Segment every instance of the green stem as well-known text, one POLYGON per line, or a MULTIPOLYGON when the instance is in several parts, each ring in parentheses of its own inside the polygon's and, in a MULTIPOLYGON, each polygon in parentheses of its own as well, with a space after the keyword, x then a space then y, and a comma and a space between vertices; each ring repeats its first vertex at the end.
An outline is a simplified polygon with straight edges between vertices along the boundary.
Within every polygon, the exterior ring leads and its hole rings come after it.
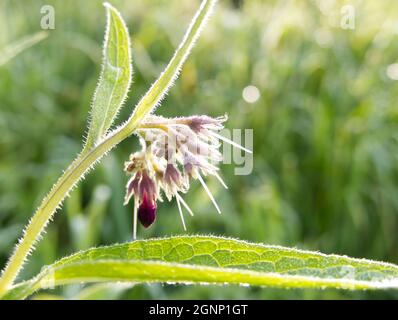
POLYGON ((25 260, 37 239, 55 212, 74 185, 80 180, 93 164, 97 161, 107 152, 131 134, 130 130, 124 127, 116 132, 96 147, 90 151, 84 156, 78 156, 76 159, 64 173, 42 203, 30 221, 25 230, 23 236, 10 259, 3 273, 0 284, 0 296, 7 291, 18 274, 25 260))
POLYGON ((142 99, 140 100, 128 121, 105 137, 101 142, 90 150, 84 149, 63 174, 49 193, 44 199, 25 229, 22 237, 17 245, 4 270, 0 279, 0 297, 4 295, 12 286, 15 279, 22 268, 27 257, 32 250, 34 245, 59 206, 74 186, 84 177, 85 173, 109 151, 115 146, 133 133, 148 113, 152 112, 165 95, 176 79, 181 68, 184 63, 207 20, 216 1, 217 0, 203 0, 201 5, 190 25, 180 45, 164 71, 151 87, 142 99))

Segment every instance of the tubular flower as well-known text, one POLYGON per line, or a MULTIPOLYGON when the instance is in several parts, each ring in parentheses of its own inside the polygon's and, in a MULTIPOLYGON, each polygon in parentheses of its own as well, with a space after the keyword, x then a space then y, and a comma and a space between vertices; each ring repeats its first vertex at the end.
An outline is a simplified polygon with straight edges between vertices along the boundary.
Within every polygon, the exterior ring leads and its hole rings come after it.
POLYGON ((189 214, 193 215, 192 211, 183 199, 180 194, 186 193, 189 189, 191 180, 199 180, 218 212, 221 212, 202 176, 214 175, 226 189, 227 187, 218 173, 218 166, 223 158, 219 150, 221 145, 220 139, 247 152, 251 151, 220 135, 219 131, 224 128, 223 123, 227 120, 226 116, 214 118, 203 115, 168 119, 158 116, 149 116, 139 129, 138 133, 142 147, 141 151, 132 154, 125 164, 125 172, 131 176, 126 186, 125 205, 134 195, 134 238, 136 238, 137 218, 144 227, 148 227, 155 222, 157 210, 157 200, 162 201, 160 190, 170 202, 175 197, 184 229, 186 230, 185 222, 181 208, 181 203, 189 214))

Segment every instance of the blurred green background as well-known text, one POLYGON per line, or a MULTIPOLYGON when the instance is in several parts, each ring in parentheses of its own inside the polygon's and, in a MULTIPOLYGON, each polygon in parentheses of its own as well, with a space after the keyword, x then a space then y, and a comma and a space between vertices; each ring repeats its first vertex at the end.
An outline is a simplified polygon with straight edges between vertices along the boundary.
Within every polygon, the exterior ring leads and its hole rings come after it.
MULTIPOLYGON (((223 165, 222 172, 230 189, 226 192, 214 178, 209 183, 224 213, 219 216, 201 187, 195 182, 185 198, 197 215, 187 219, 189 233, 218 234, 262 243, 283 245, 398 263, 398 35, 398 1, 333 1, 221 0, 211 20, 184 68, 179 80, 156 113, 167 116, 199 114, 218 115, 229 113, 228 128, 254 128, 254 167, 251 176, 235 176, 233 165, 223 165), (355 30, 341 29, 342 7, 348 3, 355 7, 355 30), (253 103, 247 102, 241 94, 248 85, 257 87, 261 96, 253 103)), ((0 0, 0 49, 26 35, 40 31, 41 7, 49 3, 55 10, 55 30, 49 30, 49 37, 0 67, 0 265, 4 264, 9 253, 35 208, 63 170, 79 151, 93 92, 99 75, 105 19, 105 11, 100 1, 0 0)), ((109 154, 72 194, 49 227, 21 276, 26 278, 38 272, 42 266, 75 251, 93 246, 127 241, 132 239, 132 206, 123 206, 125 178, 122 164, 138 146, 133 136, 109 154)), ((115 0, 111 3, 120 10, 127 23, 132 39, 134 81, 128 100, 118 120, 126 119, 135 104, 162 70, 178 44, 199 2, 190 0, 115 0)), ((347 292, 335 290, 289 290, 239 287, 147 285, 125 286, 94 285, 85 287, 71 286, 38 294, 36 298, 63 296, 69 298, 124 298, 295 299, 398 298, 398 292, 347 292)), ((141 238, 183 234, 175 203, 164 203, 159 206, 158 222, 148 230, 138 229, 141 238)))

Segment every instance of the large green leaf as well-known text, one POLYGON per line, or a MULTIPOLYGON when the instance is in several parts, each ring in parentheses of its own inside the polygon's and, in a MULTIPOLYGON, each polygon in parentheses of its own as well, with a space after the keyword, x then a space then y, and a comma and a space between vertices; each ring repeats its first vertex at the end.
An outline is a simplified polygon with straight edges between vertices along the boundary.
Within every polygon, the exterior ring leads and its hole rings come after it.
POLYGON ((129 282, 203 283, 224 284, 241 284, 290 288, 300 288, 311 287, 316 288, 367 289, 398 288, 398 266, 386 263, 299 250, 251 243, 227 238, 204 236, 183 236, 160 239, 144 240, 83 251, 60 260, 52 265, 47 267, 35 278, 15 286, 5 297, 9 299, 25 298, 36 290, 66 284, 89 282, 112 282, 116 281, 129 282))
POLYGON ((107 14, 107 25, 105 35, 103 54, 103 61, 100 79, 93 98, 90 124, 88 134, 86 141, 86 149, 90 148, 96 143, 98 143, 111 126, 127 95, 131 83, 132 73, 130 42, 128 30, 119 12, 109 4, 105 3, 107 14))

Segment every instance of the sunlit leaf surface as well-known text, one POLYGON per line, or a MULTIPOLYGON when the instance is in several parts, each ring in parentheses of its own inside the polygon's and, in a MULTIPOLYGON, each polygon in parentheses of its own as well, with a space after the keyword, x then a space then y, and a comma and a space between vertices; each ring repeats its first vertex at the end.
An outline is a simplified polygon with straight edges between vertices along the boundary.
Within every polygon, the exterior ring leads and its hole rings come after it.
POLYGON ((118 11, 109 4, 105 4, 107 11, 107 26, 103 54, 103 61, 100 79, 96 89, 92 104, 91 119, 89 131, 86 143, 86 147, 90 147, 101 139, 111 126, 115 118, 127 95, 131 80, 132 75, 132 71, 129 34, 126 26, 118 11))
POLYGON ((144 282, 235 284, 289 288, 321 288, 364 289, 397 288, 398 266, 385 263, 334 255, 327 255, 320 253, 252 243, 227 238, 204 236, 184 236, 142 241, 86 250, 65 258, 46 268, 35 278, 19 285, 9 292, 6 298, 24 298, 36 290, 66 284, 89 282, 144 282))

